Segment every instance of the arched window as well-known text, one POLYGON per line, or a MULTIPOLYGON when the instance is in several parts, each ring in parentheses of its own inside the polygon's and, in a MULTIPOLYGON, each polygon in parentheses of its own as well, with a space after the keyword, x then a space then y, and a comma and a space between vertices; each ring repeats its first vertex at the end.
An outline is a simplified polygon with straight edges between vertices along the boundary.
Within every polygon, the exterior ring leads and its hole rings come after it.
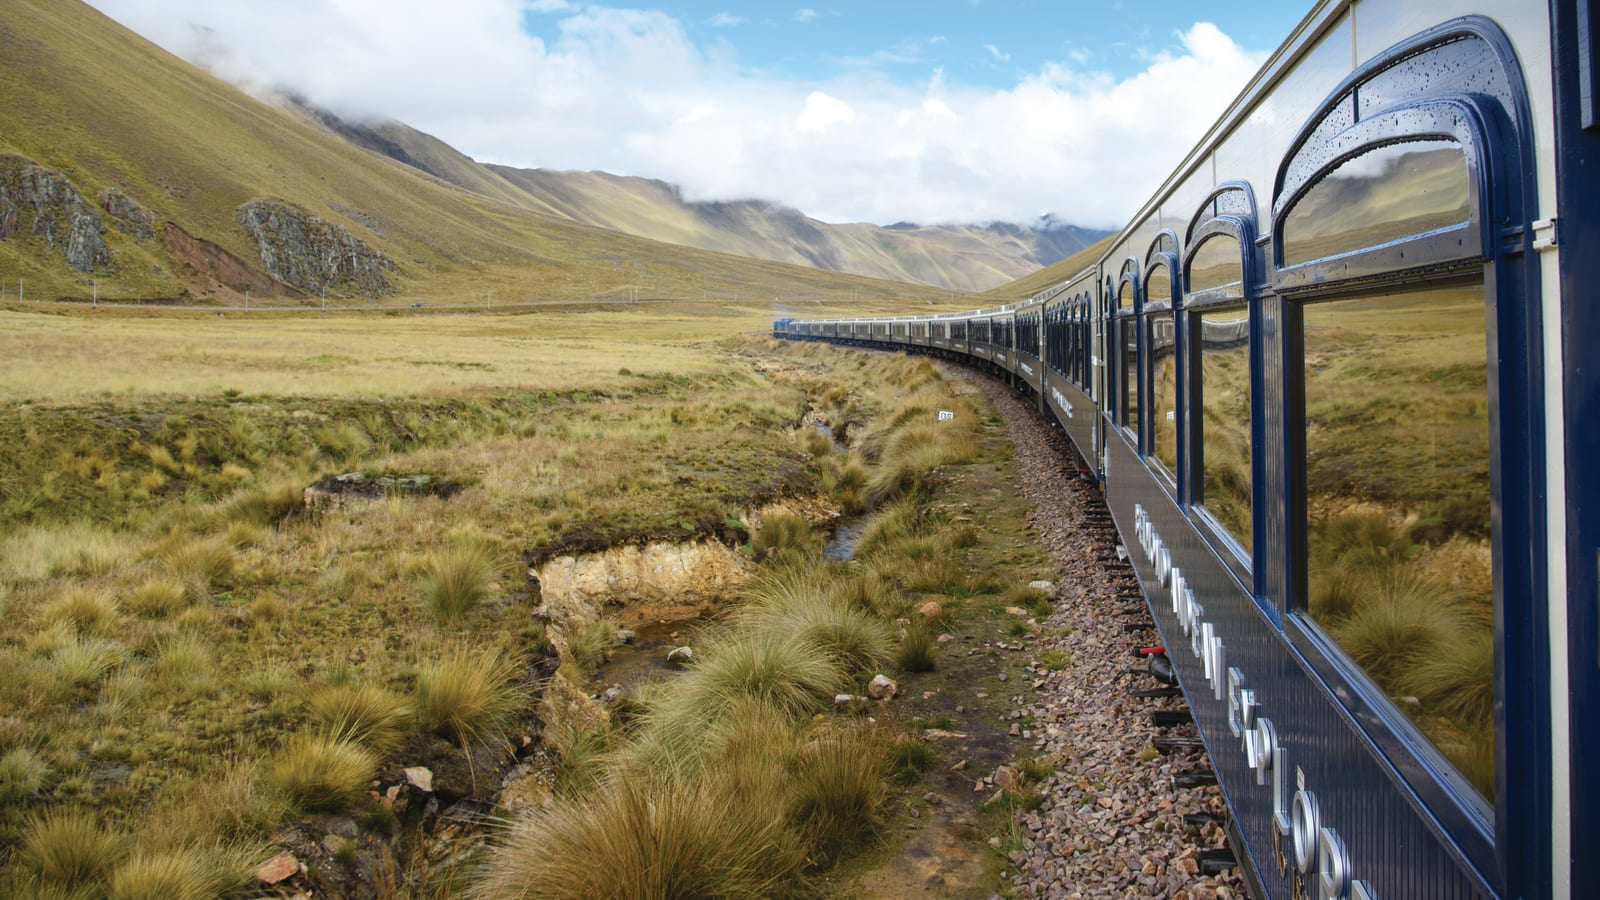
POLYGON ((1354 713, 1392 760, 1424 759, 1426 768, 1454 776, 1412 782, 1448 830, 1490 872, 1495 851, 1474 837, 1491 824, 1497 779, 1511 778, 1499 747, 1528 764, 1542 753, 1519 728, 1496 736, 1498 716, 1520 704, 1496 692, 1529 666, 1494 624, 1526 614, 1506 606, 1504 597, 1536 594, 1525 558, 1543 551, 1532 409, 1539 395, 1527 361, 1536 355, 1525 255, 1496 252, 1497 222, 1527 223, 1522 181, 1528 153, 1517 137, 1527 118, 1516 63, 1502 34, 1484 19, 1461 19, 1419 36, 1351 76, 1303 129, 1278 170, 1273 203, 1273 287, 1286 298, 1285 328, 1292 336, 1291 442, 1305 449, 1291 492, 1291 531, 1304 540, 1295 560, 1290 607, 1314 666, 1357 708, 1354 713), (1409 623, 1401 644, 1381 637, 1383 622, 1409 623))
POLYGON ((1255 435, 1251 321, 1249 276, 1254 245, 1254 200, 1248 185, 1236 181, 1217 188, 1191 220, 1185 244, 1183 314, 1188 336, 1186 368, 1191 415, 1184 425, 1189 453, 1187 464, 1190 501, 1212 525, 1238 545, 1240 565, 1248 567, 1254 542, 1255 435))
POLYGON ((1138 352, 1139 346, 1138 298, 1139 288, 1138 261, 1130 259, 1124 265, 1114 298, 1114 339, 1116 348, 1117 374, 1116 386, 1118 415, 1117 422, 1129 431, 1137 448, 1141 429, 1141 400, 1138 352))
POLYGON ((1179 428, 1184 414, 1179 401, 1179 341, 1177 321, 1176 237, 1165 231, 1152 245, 1147 255, 1144 270, 1144 298, 1141 314, 1144 323, 1145 353, 1144 375, 1149 394, 1149 426, 1147 451, 1158 464, 1158 469, 1170 479, 1176 481, 1179 462, 1179 428))

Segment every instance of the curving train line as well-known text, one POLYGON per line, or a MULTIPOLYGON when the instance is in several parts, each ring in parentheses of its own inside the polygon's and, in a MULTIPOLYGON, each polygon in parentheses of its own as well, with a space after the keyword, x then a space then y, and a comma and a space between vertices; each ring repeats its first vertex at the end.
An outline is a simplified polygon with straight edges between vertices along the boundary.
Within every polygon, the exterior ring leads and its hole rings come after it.
POLYGON ((1256 896, 1341 898, 1600 897, 1600 766, 1584 766, 1583 752, 1600 753, 1600 483, 1589 467, 1600 455, 1600 376, 1592 362, 1600 330, 1600 1, 1473 0, 1332 2, 1320 2, 1093 266, 1020 302, 958 314, 860 319, 777 319, 775 336, 937 354, 991 370, 1030 395, 1095 468, 1231 808, 1233 843, 1256 896))

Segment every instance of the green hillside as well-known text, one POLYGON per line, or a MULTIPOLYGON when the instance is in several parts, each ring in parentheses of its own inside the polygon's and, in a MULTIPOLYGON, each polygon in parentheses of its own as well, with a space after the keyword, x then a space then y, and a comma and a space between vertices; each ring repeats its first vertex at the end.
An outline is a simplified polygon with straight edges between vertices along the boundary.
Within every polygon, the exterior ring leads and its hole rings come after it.
MULTIPOLYGON (((507 186, 469 190, 336 137, 301 113, 258 101, 165 52, 75 0, 7 0, 0 35, 0 234, 0 282, 14 301, 19 279, 26 283, 26 298, 177 299, 183 302, 239 304, 248 290, 254 302, 310 304, 325 285, 329 297, 437 304, 531 301, 591 302, 636 297, 753 300, 780 309, 839 301, 888 309, 907 303, 961 304, 950 292, 672 246, 540 214, 507 186), (369 253, 388 286, 379 290, 335 269, 301 279, 299 292, 272 285, 262 248, 278 257, 280 282, 285 259, 305 268, 326 257, 333 266, 350 253, 369 253), (74 268, 67 260, 67 231, 77 235, 88 211, 100 217, 104 251, 74 268), (241 208, 264 197, 293 227, 257 241, 241 223, 241 208), (115 187, 150 225, 146 234, 123 229, 105 207, 115 187), (39 207, 41 192, 56 205, 39 207)), ((432 147, 440 160, 454 152, 432 147)))

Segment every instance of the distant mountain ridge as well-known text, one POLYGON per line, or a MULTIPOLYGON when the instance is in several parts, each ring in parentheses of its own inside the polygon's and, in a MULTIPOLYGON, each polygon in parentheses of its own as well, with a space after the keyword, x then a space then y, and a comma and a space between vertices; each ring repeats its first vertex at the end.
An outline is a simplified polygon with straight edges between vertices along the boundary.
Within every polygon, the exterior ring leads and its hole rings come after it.
POLYGON ((1066 258, 1110 233, 1060 223, 1046 216, 1036 228, 1007 223, 926 226, 900 222, 886 227, 863 223, 833 224, 816 220, 791 207, 765 200, 688 201, 678 186, 661 180, 607 173, 525 169, 477 162, 435 137, 398 122, 363 123, 342 118, 297 97, 294 102, 314 123, 361 147, 416 168, 460 188, 572 221, 675 244, 828 270, 965 291, 986 291, 1066 258))

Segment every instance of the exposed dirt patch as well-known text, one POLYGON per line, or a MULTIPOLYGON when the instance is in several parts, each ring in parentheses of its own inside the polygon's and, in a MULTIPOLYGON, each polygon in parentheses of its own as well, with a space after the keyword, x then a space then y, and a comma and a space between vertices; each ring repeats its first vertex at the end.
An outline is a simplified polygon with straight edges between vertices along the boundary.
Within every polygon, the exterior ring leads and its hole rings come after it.
POLYGON ((246 293, 259 298, 275 297, 307 300, 307 295, 274 279, 231 252, 213 243, 193 236, 174 223, 167 222, 164 229, 163 244, 178 276, 192 293, 211 296, 220 304, 244 306, 246 293))

